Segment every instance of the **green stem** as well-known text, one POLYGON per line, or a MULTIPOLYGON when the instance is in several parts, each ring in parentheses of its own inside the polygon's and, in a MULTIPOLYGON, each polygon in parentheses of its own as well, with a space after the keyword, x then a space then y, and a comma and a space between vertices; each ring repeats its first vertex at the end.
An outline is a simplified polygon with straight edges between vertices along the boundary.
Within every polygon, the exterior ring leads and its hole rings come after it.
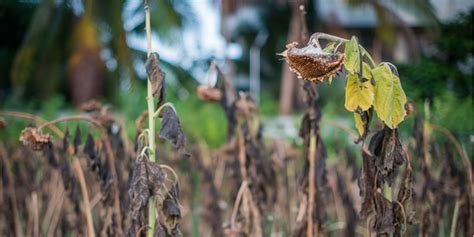
MULTIPOLYGON (((148 108, 148 137, 149 155, 150 161, 154 162, 156 161, 155 152, 155 131, 154 110, 155 112, 154 104, 154 100, 152 90, 152 86, 150 81, 148 78, 147 83, 147 97, 146 97, 148 108)), ((155 198, 151 197, 149 201, 149 220, 148 224, 150 229, 146 232, 148 237, 153 237, 155 232, 156 213, 156 209, 155 198)), ((147 57, 149 57, 151 53, 151 37, 150 16, 150 12, 147 0, 145 0, 144 5, 146 16, 146 27, 147 49, 147 57)))
MULTIPOLYGON (((343 43, 344 43, 350 40, 343 38, 325 33, 319 32, 315 32, 310 38, 309 43, 315 44, 318 48, 322 48, 321 47, 319 43, 319 39, 325 39, 325 40, 343 43)), ((362 54, 366 61, 369 65, 372 68, 376 67, 376 64, 370 55, 364 47, 359 44, 359 45, 362 50, 362 54)))
POLYGON ((387 183, 386 181, 384 184, 384 195, 391 203, 392 201, 392 189, 387 183))

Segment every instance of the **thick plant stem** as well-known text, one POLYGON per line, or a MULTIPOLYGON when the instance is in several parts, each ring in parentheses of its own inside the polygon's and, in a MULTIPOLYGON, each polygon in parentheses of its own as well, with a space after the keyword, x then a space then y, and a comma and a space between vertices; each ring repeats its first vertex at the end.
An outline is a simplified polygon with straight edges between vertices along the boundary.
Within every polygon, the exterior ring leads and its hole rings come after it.
MULTIPOLYGON (((147 97, 146 97, 148 108, 148 148, 150 161, 156 162, 155 151, 155 127, 154 114, 155 110, 154 105, 154 101, 152 91, 152 86, 150 81, 148 78, 147 83, 147 97)), ((150 237, 154 236, 155 230, 156 214, 156 210, 155 197, 151 197, 148 204, 149 210, 148 216, 149 220, 148 224, 150 229, 147 232, 147 236, 150 237)), ((147 50, 147 58, 151 53, 151 37, 150 16, 150 12, 147 0, 145 0, 144 5, 146 17, 146 28, 147 50)))
POLYGON ((307 222, 307 237, 313 237, 313 212, 315 200, 315 164, 316 146, 317 138, 316 140, 316 135, 314 131, 311 131, 310 138, 309 155, 308 160, 309 158, 309 178, 308 176, 309 182, 309 192, 308 196, 309 202, 308 200, 307 222))

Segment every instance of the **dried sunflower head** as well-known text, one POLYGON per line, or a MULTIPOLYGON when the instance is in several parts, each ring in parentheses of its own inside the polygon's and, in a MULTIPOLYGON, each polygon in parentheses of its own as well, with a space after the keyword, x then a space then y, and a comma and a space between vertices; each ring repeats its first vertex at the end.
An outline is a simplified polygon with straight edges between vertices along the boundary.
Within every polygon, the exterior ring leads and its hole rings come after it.
POLYGON ((305 47, 301 48, 297 48, 298 43, 294 42, 286 45, 286 50, 280 54, 285 58, 289 65, 290 70, 297 73, 298 77, 305 80, 316 81, 322 81, 330 77, 335 76, 337 72, 341 69, 344 61, 344 54, 337 52, 332 53, 324 52, 322 49, 309 44, 305 47))
POLYGON ((44 134, 40 132, 37 128, 30 127, 26 127, 21 133, 20 138, 19 140, 26 146, 33 150, 37 151, 41 150, 47 146, 51 144, 52 144, 51 137, 49 134, 44 134))

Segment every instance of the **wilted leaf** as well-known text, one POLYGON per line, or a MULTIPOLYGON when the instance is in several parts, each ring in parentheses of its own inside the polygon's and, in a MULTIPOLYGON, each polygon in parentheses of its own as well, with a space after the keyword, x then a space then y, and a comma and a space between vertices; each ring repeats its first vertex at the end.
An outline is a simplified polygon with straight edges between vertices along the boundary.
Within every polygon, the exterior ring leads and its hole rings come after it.
POLYGON ((74 147, 74 153, 77 154, 78 149, 82 142, 81 139, 81 135, 80 128, 79 124, 77 124, 74 137, 73 141, 74 147))
POLYGON ((354 35, 349 42, 348 40, 345 44, 345 53, 344 51, 345 56, 345 60, 344 65, 347 71, 352 74, 356 74, 360 69, 360 64, 361 60, 360 55, 360 50, 357 38, 354 35))
POLYGON ((19 139, 23 144, 31 149, 36 151, 41 150, 48 146, 52 145, 51 136, 48 134, 44 134, 37 130, 37 128, 29 127, 27 127, 21 132, 20 139, 19 139))
POLYGON ((401 235, 401 229, 402 225, 406 222, 407 223, 414 224, 416 220, 415 219, 415 210, 413 204, 414 191, 413 188, 413 173, 412 168, 410 162, 407 162, 404 178, 397 196, 397 200, 403 207, 403 211, 398 204, 394 205, 394 209, 396 213, 396 220, 397 222, 395 226, 396 228, 395 233, 396 237, 401 235))
POLYGON ((285 58, 288 63, 290 70, 296 73, 300 79, 314 81, 323 81, 323 80, 333 76, 341 69, 344 59, 344 55, 338 52, 330 53, 325 52, 321 49, 310 44, 303 48, 296 48, 297 44, 298 43, 294 42, 287 45, 287 50, 286 50, 280 54, 285 58))
POLYGON ((354 114, 354 118, 356 126, 357 129, 360 136, 362 136, 365 132, 364 126, 364 122, 363 122, 361 117, 359 113, 355 112, 354 114))
POLYGON ((67 152, 69 144, 70 138, 70 131, 68 127, 67 127, 65 132, 64 135, 62 142, 62 151, 64 155, 67 152))
POLYGON ((161 68, 159 64, 159 57, 158 53, 154 52, 149 55, 149 56, 146 61, 145 67, 148 77, 149 82, 151 83, 152 91, 153 96, 156 96, 158 100, 158 103, 157 108, 161 105, 164 100, 165 92, 165 74, 161 69, 161 68))
POLYGON ((397 127, 399 123, 403 121, 406 115, 405 107, 404 107, 407 101, 406 96, 402 88, 399 77, 392 73, 390 67, 386 64, 381 64, 372 70, 372 73, 376 83, 375 88, 375 93, 374 108, 378 115, 385 124, 389 127, 393 129, 397 127))
POLYGON ((350 111, 353 112, 359 108, 363 111, 368 110, 372 105, 374 101, 375 95, 375 88, 372 82, 371 78, 370 69, 368 65, 364 63, 363 68, 362 78, 359 78, 358 74, 348 74, 347 79, 346 85, 345 102, 345 108, 350 111))
POLYGON ((179 189, 179 184, 177 181, 171 188, 163 202, 162 209, 164 216, 165 220, 164 225, 168 233, 173 236, 177 235, 179 232, 179 222, 181 218, 181 213, 179 201, 180 190, 179 189))
POLYGON ((384 130, 384 134, 381 153, 377 158, 376 163, 378 170, 384 179, 391 186, 395 177, 395 169, 401 165, 405 160, 403 148, 399 139, 398 131, 385 127, 384 130))
POLYGON ((134 220, 138 220, 140 211, 145 207, 151 195, 159 193, 159 189, 162 188, 165 177, 158 164, 149 161, 149 160, 145 155, 137 157, 135 163, 131 184, 129 191, 129 193, 131 200, 131 215, 134 220))
POLYGON ((185 141, 185 137, 181 127, 180 122, 175 110, 171 106, 167 106, 162 109, 161 114, 160 114, 162 118, 160 132, 160 137, 166 139, 172 143, 175 149, 182 151, 184 150, 185 141))
POLYGON ((395 230, 394 224, 392 203, 387 199, 379 192, 375 192, 374 198, 375 214, 375 222, 374 227, 378 235, 379 234, 390 234, 394 232, 395 230))
POLYGON ((197 87, 197 94, 200 99, 206 101, 210 101, 214 102, 216 101, 220 101, 222 97, 222 93, 220 89, 216 88, 213 88, 206 86, 201 85, 197 87))

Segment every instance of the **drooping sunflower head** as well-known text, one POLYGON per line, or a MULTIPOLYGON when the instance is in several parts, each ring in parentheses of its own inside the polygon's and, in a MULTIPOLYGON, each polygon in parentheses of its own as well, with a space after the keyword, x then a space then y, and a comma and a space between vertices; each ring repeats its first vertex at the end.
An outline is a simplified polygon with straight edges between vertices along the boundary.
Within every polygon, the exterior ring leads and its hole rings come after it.
POLYGON ((289 65, 290 70, 294 72, 301 78, 305 80, 309 80, 314 82, 318 81, 322 81, 331 77, 335 76, 337 72, 341 69, 344 61, 344 54, 337 52, 324 52, 322 49, 309 44, 305 47, 301 48, 297 48, 298 43, 294 42, 286 45, 286 50, 279 55, 283 56, 285 58, 289 65))

